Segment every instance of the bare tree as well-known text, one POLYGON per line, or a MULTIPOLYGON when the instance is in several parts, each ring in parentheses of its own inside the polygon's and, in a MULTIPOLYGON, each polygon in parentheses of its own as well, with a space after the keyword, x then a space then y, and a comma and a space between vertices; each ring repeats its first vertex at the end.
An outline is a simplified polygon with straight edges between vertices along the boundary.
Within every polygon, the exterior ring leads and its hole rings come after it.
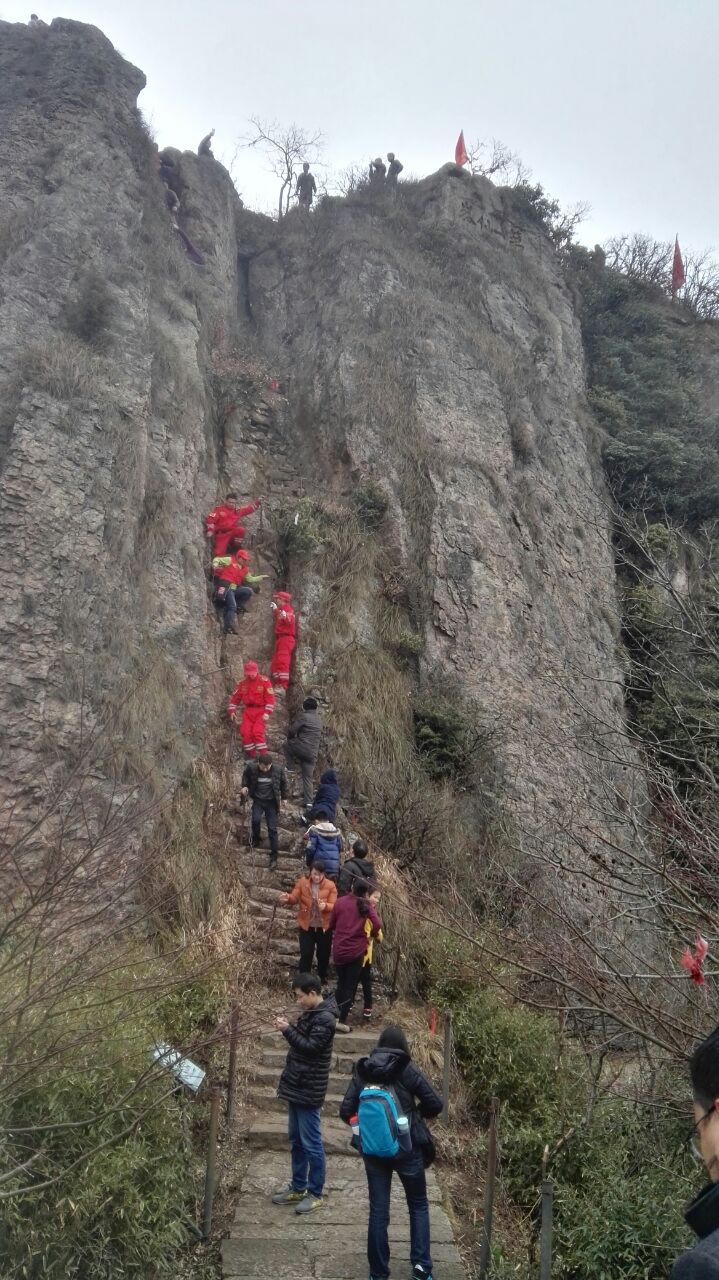
POLYGON ((252 132, 241 140, 240 145, 249 148, 260 147, 265 153, 270 171, 278 177, 281 183, 278 205, 278 217, 282 218, 288 211, 297 175, 303 162, 318 163, 323 151, 324 137, 321 131, 311 132, 293 123, 286 127, 275 120, 266 121, 258 117, 250 117, 252 132))
POLYGON ((531 170, 516 153, 512 151, 501 141, 494 138, 490 140, 475 139, 467 148, 470 170, 474 174, 494 179, 503 185, 517 186, 529 181, 531 170))
MULTIPOLYGON (((656 286, 667 293, 671 293, 671 270, 674 246, 672 242, 659 240, 642 233, 611 238, 604 246, 607 256, 607 266, 635 280, 656 286)), ((692 312, 703 319, 719 319, 719 263, 710 248, 702 251, 689 251, 684 253, 685 283, 679 298, 692 312)))

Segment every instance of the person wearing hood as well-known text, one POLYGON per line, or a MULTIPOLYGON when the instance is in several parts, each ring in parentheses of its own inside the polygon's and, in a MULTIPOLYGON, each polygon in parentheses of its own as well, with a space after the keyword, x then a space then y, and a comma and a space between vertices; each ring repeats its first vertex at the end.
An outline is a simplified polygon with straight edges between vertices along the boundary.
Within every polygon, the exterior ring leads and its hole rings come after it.
POLYGON ((309 817, 318 817, 321 809, 332 822, 336 822, 336 807, 341 794, 336 772, 333 768, 328 768, 321 774, 319 786, 312 802, 309 817))
POLYGON ((296 619, 290 593, 283 591, 275 591, 271 607, 274 618, 274 648, 271 661, 270 674, 274 686, 277 692, 285 694, 289 685, 291 661, 296 642, 296 619))
POLYGON ((692 1152, 705 1167, 710 1182, 691 1203, 684 1214, 686 1222, 699 1238, 698 1243, 678 1257, 671 1273, 671 1280, 719 1280, 719 1026, 694 1049, 689 1061, 689 1070, 693 1096, 694 1124, 691 1131, 692 1152))
POLYGON ((329 921, 329 928, 333 931, 332 954, 337 974, 336 996, 340 1019, 336 1027, 340 1032, 347 1033, 351 1031, 347 1020, 359 982, 369 942, 382 932, 382 923, 370 899, 371 887, 366 881, 356 881, 351 894, 337 899, 329 921))
POLYGON ((306 864, 309 868, 315 859, 319 859, 324 865, 328 876, 336 882, 340 871, 341 855, 343 840, 341 833, 335 825, 329 820, 325 811, 320 809, 317 816, 317 820, 311 825, 306 833, 307 843, 305 847, 306 864))
POLYGON ((321 1136, 320 1109, 326 1097, 333 1054, 333 1044, 338 1010, 333 995, 323 999, 319 977, 309 974, 298 974, 291 985, 296 1001, 302 1011, 295 1026, 291 1026, 285 1017, 276 1018, 276 1024, 289 1045, 286 1061, 278 1086, 277 1096, 288 1103, 288 1128, 292 1165, 292 1179, 288 1186, 272 1196, 272 1203, 282 1205, 293 1205, 297 1214, 307 1214, 322 1206, 326 1166, 326 1159, 321 1136))
POLYGON ((293 764, 299 762, 301 769, 304 807, 308 817, 312 806, 313 774, 319 752, 322 729, 317 700, 312 697, 306 697, 303 703, 303 710, 289 727, 285 751, 288 768, 291 770, 293 764))
POLYGON ((412 1150, 401 1150, 395 1158, 384 1158, 363 1155, 369 1194, 368 1255, 370 1280, 383 1280, 390 1275, 390 1253, 388 1233, 392 1176, 396 1171, 404 1188, 410 1219, 410 1254, 414 1280, 432 1280, 432 1262, 430 1248, 430 1226, 425 1169, 434 1159, 434 1145, 424 1120, 441 1114, 443 1098, 412 1061, 408 1042, 401 1028, 389 1025, 380 1035, 377 1047, 368 1057, 360 1058, 354 1068, 351 1082, 340 1106, 340 1118, 350 1125, 357 1118, 362 1090, 368 1086, 391 1087, 403 1114, 408 1118, 412 1150))
POLYGON ((246 755, 250 758, 267 753, 266 732, 265 726, 274 708, 274 695, 271 682, 267 677, 260 674, 257 662, 247 661, 244 665, 244 675, 232 694, 228 704, 228 716, 235 722, 241 706, 243 710, 239 730, 246 755))

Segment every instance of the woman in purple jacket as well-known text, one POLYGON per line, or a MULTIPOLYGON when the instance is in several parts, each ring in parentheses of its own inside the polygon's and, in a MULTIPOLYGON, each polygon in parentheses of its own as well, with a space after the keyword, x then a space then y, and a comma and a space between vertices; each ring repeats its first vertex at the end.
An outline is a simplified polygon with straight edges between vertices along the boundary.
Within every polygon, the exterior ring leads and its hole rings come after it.
POLYGON ((365 880, 355 880, 351 893, 337 900, 331 914, 328 928, 333 930, 332 955, 337 970, 337 987, 335 996, 339 1009, 339 1020, 336 1027, 337 1031, 347 1033, 351 1030, 347 1020, 360 978, 368 940, 378 934, 382 928, 381 922, 369 898, 373 889, 365 880))

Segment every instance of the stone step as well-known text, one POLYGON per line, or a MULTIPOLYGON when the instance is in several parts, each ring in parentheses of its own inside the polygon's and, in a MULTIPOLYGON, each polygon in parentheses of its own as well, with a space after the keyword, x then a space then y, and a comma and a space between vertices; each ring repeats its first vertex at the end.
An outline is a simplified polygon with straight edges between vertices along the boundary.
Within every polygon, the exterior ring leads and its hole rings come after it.
POLYGON ((247 890, 253 890, 254 886, 265 887, 275 892, 284 891, 288 892, 293 888, 297 878, 296 872, 284 871, 278 867, 270 869, 268 864, 262 867, 240 868, 237 873, 240 882, 247 890))
MULTIPOLYGON (((263 821, 262 828, 262 834, 259 844, 250 844, 249 834, 246 825, 235 823, 231 824, 234 836, 242 851, 247 851, 251 849, 269 854, 269 841, 266 834, 266 829, 263 821)), ((295 849, 298 845, 297 831, 291 832, 279 829, 278 834, 278 849, 285 852, 295 849)))
MULTIPOLYGON (((279 1117, 271 1114, 259 1117, 250 1125, 246 1135, 248 1144, 252 1149, 273 1150, 287 1150, 287 1117, 279 1117)), ((327 1154, 351 1155, 353 1151, 349 1144, 352 1135, 349 1126, 338 1120, 328 1121, 323 1119, 322 1126, 323 1143, 327 1154)))
MULTIPOLYGON (((272 1113, 280 1113, 286 1115, 287 1105, 282 1099, 278 1098, 276 1092, 280 1074, 274 1073, 274 1083, 263 1087, 254 1087, 252 1094, 252 1103, 261 1111, 263 1116, 272 1113)), ((344 1096, 345 1091, 336 1082, 331 1079, 322 1113, 322 1115, 333 1120, 337 1119, 339 1106, 344 1096)), ((344 1079, 347 1084, 347 1077, 338 1077, 344 1079)))
MULTIPOLYGON (((311 1277, 320 1280, 368 1280, 367 1251, 361 1251, 356 1220, 352 1229, 340 1232, 340 1242, 331 1248, 327 1236, 308 1234, 304 1243, 301 1238, 302 1226, 308 1227, 313 1220, 320 1231, 324 1205, 308 1221, 288 1208, 286 1212, 301 1226, 292 1226, 289 1239, 236 1236, 224 1240, 221 1245, 222 1275, 227 1280, 303 1280, 311 1277), (348 1237, 351 1241, 351 1252, 341 1246, 348 1237)), ((465 1280, 465 1273, 455 1246, 432 1246, 433 1262, 437 1263, 440 1280, 465 1280)), ((403 1274, 411 1274, 409 1243, 394 1242, 392 1246, 392 1261, 400 1265, 403 1274)))
MULTIPOLYGON (((252 1099, 256 1096, 255 1089, 271 1089, 275 1092, 280 1076, 281 1070, 274 1066, 266 1066, 259 1064, 254 1069, 252 1073, 253 1086, 252 1099)), ((330 1082, 328 1095, 341 1099, 344 1095, 348 1083, 346 1074, 334 1071, 330 1075, 330 1082)))
MULTIPOLYGON (((348 1042, 348 1049, 344 1050, 344 1044, 342 1051, 333 1053, 331 1069, 343 1074, 350 1074, 358 1057, 363 1055, 363 1049, 353 1050, 349 1047, 352 1040, 352 1035, 342 1036, 343 1042, 348 1042)), ((286 1056, 286 1050, 280 1049, 264 1048, 261 1057, 261 1064, 264 1066, 283 1067, 286 1056)))
MULTIPOLYGON (((352 1052, 356 1051, 356 1056, 369 1053, 375 1048, 382 1027, 378 1024, 376 1029, 369 1030, 364 1028, 356 1030, 349 1034, 337 1033, 334 1042, 334 1053, 345 1053, 345 1045, 352 1045, 352 1052)), ((263 1033, 260 1039, 261 1046, 271 1048, 281 1044, 283 1040, 280 1032, 267 1031, 263 1033)), ((294 1009, 286 1015, 291 1019, 296 1010, 294 1009)))
MULTIPOLYGON (((247 870, 264 870, 268 869, 269 849, 259 850, 255 848, 251 849, 247 848, 238 859, 238 865, 247 870)), ((277 871, 289 874, 294 874, 296 878, 306 870, 304 861, 300 856, 280 850, 278 858, 277 871)))

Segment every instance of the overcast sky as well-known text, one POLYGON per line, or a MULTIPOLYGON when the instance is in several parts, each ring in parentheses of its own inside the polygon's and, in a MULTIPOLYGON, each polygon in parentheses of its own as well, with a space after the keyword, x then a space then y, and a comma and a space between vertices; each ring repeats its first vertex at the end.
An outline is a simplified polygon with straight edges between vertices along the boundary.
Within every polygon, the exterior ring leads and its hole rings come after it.
MULTIPOLYGON (((622 231, 643 230, 670 240, 677 230, 686 248, 719 247, 717 158, 716 63, 719 35, 719 0, 413 0, 204 0, 65 0, 61 14, 100 26, 123 55, 145 71, 148 85, 139 100, 160 144, 193 149, 212 125, 216 128, 215 154, 229 166, 251 114, 324 131, 329 172, 394 149, 411 175, 426 175, 451 158, 460 127, 467 139, 496 137, 520 154, 536 179, 564 203, 586 200, 592 207, 580 237, 590 244, 622 231)), ((276 205, 276 185, 255 153, 239 152, 232 170, 246 204, 265 210, 276 205)), ((28 19, 26 2, 0 0, 0 16, 12 22, 28 19)), ((56 14, 37 0, 39 16, 49 21, 56 14)))

